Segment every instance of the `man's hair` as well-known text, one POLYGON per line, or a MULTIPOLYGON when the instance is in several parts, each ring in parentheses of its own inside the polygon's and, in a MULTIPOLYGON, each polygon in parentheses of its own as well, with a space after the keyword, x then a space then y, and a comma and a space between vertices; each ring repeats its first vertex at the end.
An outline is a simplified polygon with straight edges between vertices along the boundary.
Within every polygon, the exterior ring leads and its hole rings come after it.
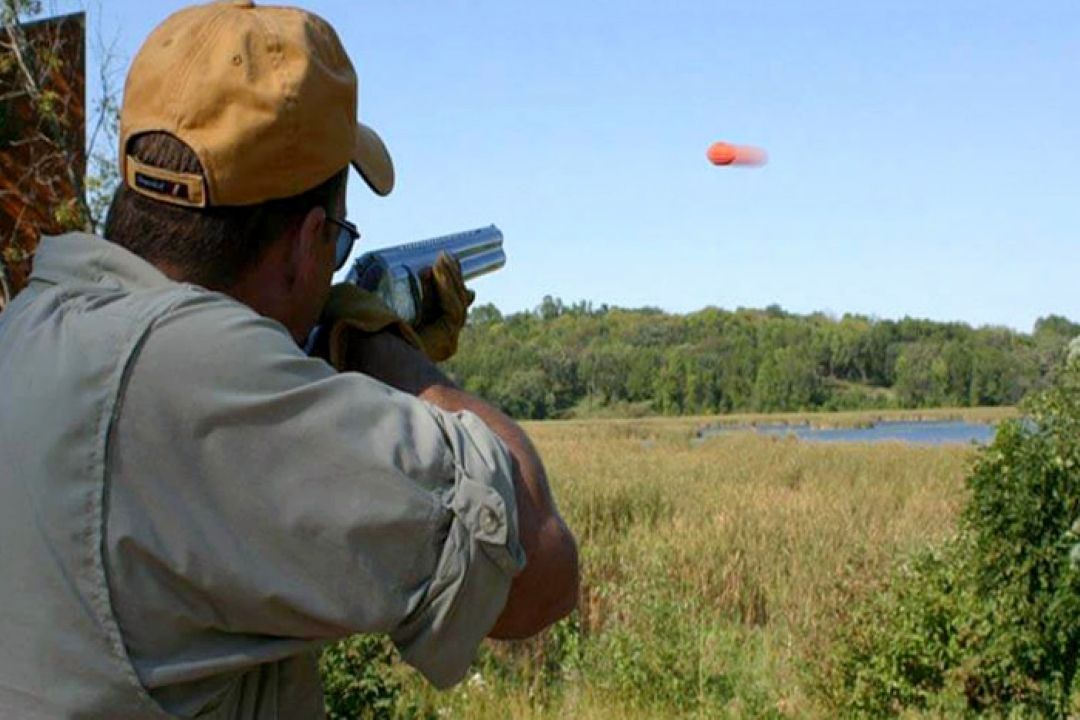
MULTIPOLYGON (((181 207, 149 198, 129 188, 121 181, 109 208, 104 230, 106 238, 155 264, 166 264, 181 274, 184 281, 217 290, 228 289, 245 269, 257 262, 267 248, 285 232, 296 228, 310 210, 316 207, 330 209, 346 178, 346 168, 313 188, 293 197, 271 200, 257 205, 195 208, 181 207)), ((155 132, 135 136, 126 150, 141 162, 172 171, 203 174, 203 169, 193 150, 169 134, 155 132)))

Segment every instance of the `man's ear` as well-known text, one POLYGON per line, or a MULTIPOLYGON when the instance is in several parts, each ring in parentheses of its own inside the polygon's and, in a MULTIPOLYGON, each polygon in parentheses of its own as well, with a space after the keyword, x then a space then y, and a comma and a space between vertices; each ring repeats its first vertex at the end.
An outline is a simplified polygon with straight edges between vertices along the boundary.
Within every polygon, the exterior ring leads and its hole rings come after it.
POLYGON ((324 246, 327 241, 325 236, 326 212, 323 207, 313 207, 304 217, 296 233, 292 246, 292 255, 290 262, 293 277, 310 277, 316 273, 322 263, 321 259, 325 252, 324 246))

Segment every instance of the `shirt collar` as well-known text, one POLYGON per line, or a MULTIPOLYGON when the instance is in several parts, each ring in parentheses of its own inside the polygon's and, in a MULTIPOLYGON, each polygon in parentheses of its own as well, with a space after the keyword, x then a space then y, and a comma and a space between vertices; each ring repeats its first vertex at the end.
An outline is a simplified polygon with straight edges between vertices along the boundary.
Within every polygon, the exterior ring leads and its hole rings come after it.
POLYGON ((97 236, 79 232, 55 236, 43 236, 34 255, 31 278, 57 284, 87 284, 113 288, 150 289, 169 285, 174 283, 152 264, 122 247, 97 236))

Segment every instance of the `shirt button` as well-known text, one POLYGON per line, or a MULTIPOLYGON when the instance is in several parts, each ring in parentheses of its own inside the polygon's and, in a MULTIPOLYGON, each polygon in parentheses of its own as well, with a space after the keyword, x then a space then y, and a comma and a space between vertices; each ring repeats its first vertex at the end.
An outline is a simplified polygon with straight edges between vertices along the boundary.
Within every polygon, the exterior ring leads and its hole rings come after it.
POLYGON ((482 508, 480 519, 481 528, 485 533, 492 534, 498 531, 501 526, 501 522, 497 514, 492 508, 486 506, 482 508))

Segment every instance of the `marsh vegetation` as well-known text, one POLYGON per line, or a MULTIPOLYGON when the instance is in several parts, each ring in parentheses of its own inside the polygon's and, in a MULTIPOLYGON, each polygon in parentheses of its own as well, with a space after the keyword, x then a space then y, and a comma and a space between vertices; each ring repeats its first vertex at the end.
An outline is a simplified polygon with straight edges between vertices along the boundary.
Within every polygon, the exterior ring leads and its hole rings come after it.
MULTIPOLYGON (((469 679, 450 693, 433 692, 413 672, 391 660, 393 654, 380 640, 358 639, 339 647, 325 666, 332 698, 368 693, 367 702, 383 703, 371 716, 500 718, 725 717, 834 717, 838 714, 871 716, 892 707, 933 714, 945 705, 916 700, 907 705, 887 693, 857 695, 879 678, 862 676, 851 662, 870 663, 903 611, 879 599, 895 596, 897 572, 956 540, 972 490, 967 482, 981 457, 972 445, 924 447, 899 443, 822 445, 744 432, 697 439, 696 431, 707 418, 530 423, 528 429, 546 458, 555 491, 581 543, 584 583, 578 612, 538 639, 518 645, 490 643, 483 650, 469 679), (867 624, 879 626, 879 635, 852 633, 867 624), (340 670, 351 661, 363 680, 340 670)), ((786 420, 847 427, 891 415, 850 413, 843 416, 791 415, 786 420)), ((980 420, 1003 420, 1015 410, 978 411, 980 420)), ((746 416, 724 420, 745 423, 765 418, 746 416)))

